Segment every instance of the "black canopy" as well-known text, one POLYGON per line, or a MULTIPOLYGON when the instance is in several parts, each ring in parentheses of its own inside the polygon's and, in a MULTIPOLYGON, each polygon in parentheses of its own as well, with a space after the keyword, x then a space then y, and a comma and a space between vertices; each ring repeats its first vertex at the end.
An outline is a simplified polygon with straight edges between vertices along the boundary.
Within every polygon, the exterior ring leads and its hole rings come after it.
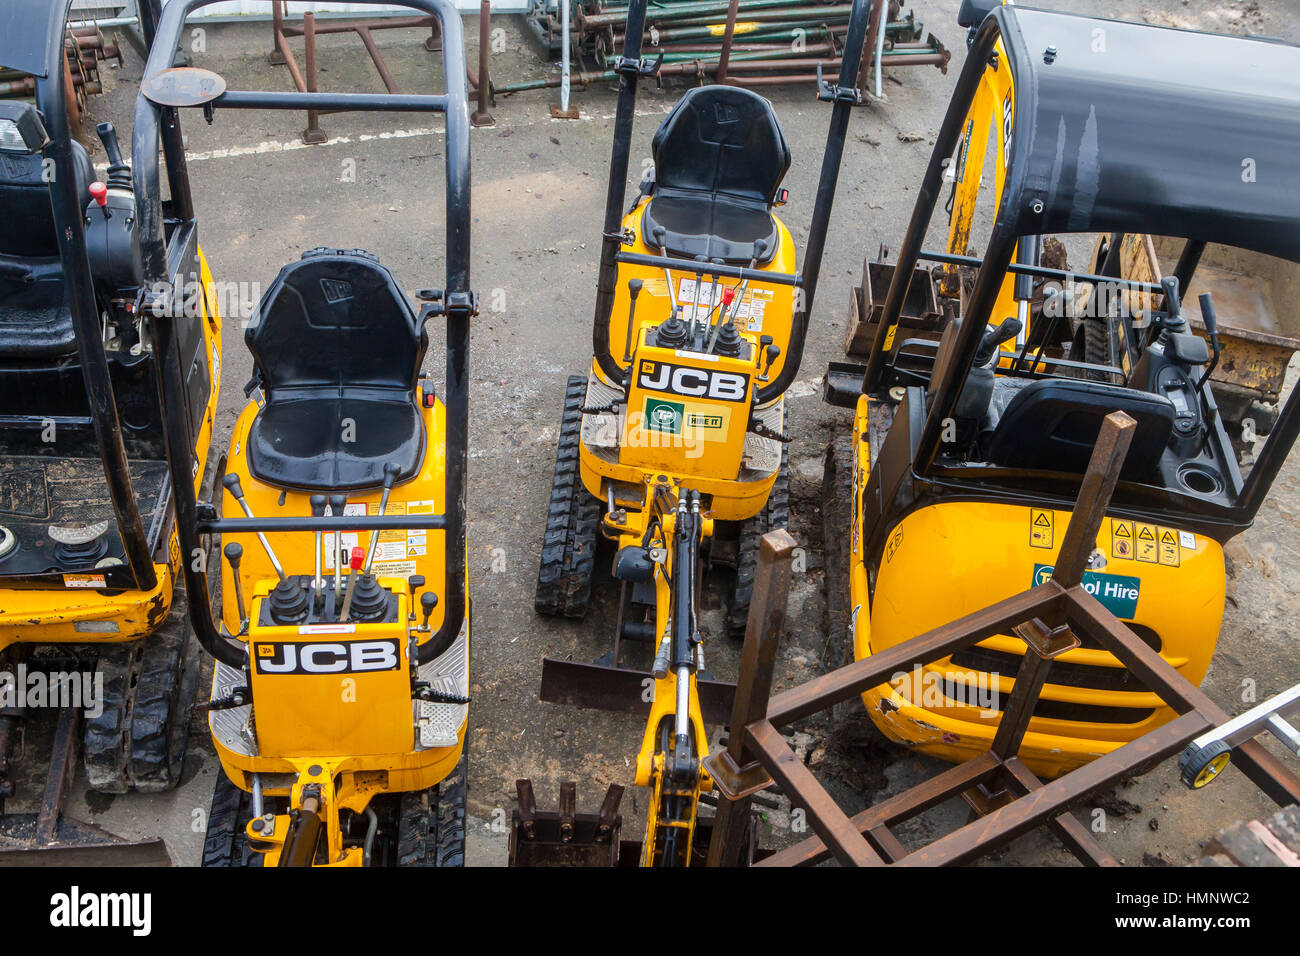
POLYGON ((1300 262, 1300 47, 1269 39, 1233 37, 1006 6, 994 9, 1013 72, 1016 99, 1012 170, 1004 210, 1019 235, 1070 232, 1145 232, 1228 244, 1300 262), (1042 212, 1033 212, 1036 199, 1043 202, 1042 212))
POLYGON ((50 65, 58 62, 56 56, 61 55, 65 25, 72 0, 0 0, 0 65, 43 78, 47 77, 50 65))

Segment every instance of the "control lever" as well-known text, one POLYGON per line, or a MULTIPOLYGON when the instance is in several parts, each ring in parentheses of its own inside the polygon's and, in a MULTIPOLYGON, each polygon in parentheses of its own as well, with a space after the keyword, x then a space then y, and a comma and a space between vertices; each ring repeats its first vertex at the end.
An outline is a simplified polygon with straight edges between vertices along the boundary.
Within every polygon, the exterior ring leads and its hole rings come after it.
MULTIPOLYGON (((253 519, 256 517, 251 510, 244 497, 238 475, 230 472, 221 480, 224 486, 236 500, 247 518, 253 519)), ((270 545, 264 533, 258 531, 256 535, 281 583, 287 582, 287 578, 281 564, 270 545)))
MULTIPOLYGON (((694 280, 695 284, 691 298, 692 311, 689 326, 689 336, 688 341, 692 350, 695 346, 695 336, 699 306, 699 293, 702 282, 703 273, 697 273, 694 280)), ((707 257, 701 254, 694 257, 696 263, 705 264, 709 261, 707 257)), ((705 337, 707 337, 707 327, 706 325, 705 337)))
POLYGON ((240 634, 246 633, 248 625, 248 620, 239 569, 243 553, 243 547, 237 542, 229 542, 223 549, 224 555, 231 568, 237 609, 240 622, 240 634))
MULTIPOLYGON (((341 597, 341 582, 342 567, 346 559, 343 553, 341 543, 341 532, 335 530, 332 534, 333 561, 335 565, 334 580, 334 593, 336 603, 341 597)), ((329 496, 328 501, 332 517, 342 517, 346 506, 346 495, 335 494, 329 496)))
POLYGON ((345 586, 342 608, 338 621, 343 622, 348 620, 352 598, 355 590, 355 583, 358 579, 365 559, 365 552, 359 545, 352 548, 350 559, 350 571, 345 586))
MULTIPOLYGON (((742 282, 734 300, 735 301, 729 321, 734 324, 748 286, 749 279, 745 278, 742 282)), ((763 239, 759 239, 754 242, 752 252, 749 269, 755 269, 759 260, 767 250, 767 242, 763 239)))
POLYGON ((765 334, 760 337, 760 348, 764 351, 763 362, 763 367, 759 377, 759 381, 768 381, 770 370, 781 351, 780 347, 774 344, 773 336, 765 334))
POLYGON ((1161 285, 1164 291, 1167 308, 1167 318, 1165 324, 1165 332, 1170 333, 1183 332, 1186 328, 1186 320, 1184 316, 1179 289, 1179 283, 1176 276, 1166 276, 1161 279, 1161 285))
MULTIPOLYGON (((727 311, 724 304, 714 305, 714 300, 717 290, 719 276, 715 273, 712 278, 707 300, 708 310, 705 315, 708 322, 705 328, 707 335, 706 352, 712 352, 721 329, 727 318, 727 311), (714 316, 715 308, 717 313, 715 321, 714 316)), ((709 263, 716 266, 725 264, 721 258, 712 258, 709 263)))
POLYGON ((107 185, 101 181, 96 181, 89 184, 88 191, 95 202, 100 208, 106 221, 112 218, 112 214, 107 204, 107 185))
POLYGON ((438 596, 432 592, 426 592, 421 595, 420 599, 423 615, 423 620, 420 629, 421 632, 426 632, 430 630, 429 622, 432 614, 438 603, 438 596))
POLYGON ((414 574, 407 577, 408 583, 412 600, 412 609, 410 613, 410 620, 414 620, 415 616, 413 608, 415 597, 425 585, 426 581, 424 575, 414 574))
POLYGON ((643 287, 643 280, 636 278, 628 280, 628 288, 630 297, 625 342, 624 362, 630 362, 632 355, 634 320, 637 299, 643 287))
POLYGON ((1198 300, 1201 309, 1202 319, 1211 344, 1212 358, 1197 386, 1197 390, 1200 394, 1220 360, 1221 352, 1221 345, 1217 333, 1217 319, 1211 293, 1206 292, 1199 295, 1198 300))
MULTIPOLYGON (((388 462, 384 466, 383 488, 378 512, 380 517, 385 515, 390 495, 397 476, 400 471, 400 466, 394 462, 388 462)), ((363 575, 369 575, 377 548, 380 532, 377 530, 372 532, 364 564, 363 575)))
MULTIPOLYGON (((667 253, 665 241, 666 233, 666 228, 662 225, 654 227, 653 235, 661 256, 667 258, 667 253)), ((666 266, 663 271, 667 283, 672 311, 672 315, 676 316, 678 308, 671 272, 666 266)))
MULTIPOLYGON (((322 576, 322 561, 323 533, 317 529, 314 533, 314 552, 313 603, 319 607, 323 606, 324 592, 324 584, 322 576)), ((327 501, 326 496, 322 494, 313 494, 309 498, 312 518, 323 518, 327 501)))
POLYGON ((1008 317, 1002 321, 998 327, 985 333, 975 354, 973 367, 978 368, 987 365, 1000 345, 1017 337, 1023 328, 1021 321, 1015 317, 1008 317))
POLYGON ((96 129, 97 133, 105 149, 109 164, 110 177, 120 171, 130 172, 130 167, 124 160, 114 124, 110 122, 98 123, 96 129))

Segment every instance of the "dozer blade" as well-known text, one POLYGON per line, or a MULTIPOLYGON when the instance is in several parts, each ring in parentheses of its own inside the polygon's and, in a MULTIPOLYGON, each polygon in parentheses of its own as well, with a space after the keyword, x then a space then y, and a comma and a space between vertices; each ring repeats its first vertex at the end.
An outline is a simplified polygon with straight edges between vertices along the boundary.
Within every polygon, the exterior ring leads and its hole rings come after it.
POLYGON ((537 811, 531 779, 521 779, 516 782, 519 806, 513 811, 508 865, 512 867, 563 867, 572 866, 613 867, 619 865, 620 838, 622 819, 617 811, 625 788, 617 784, 610 784, 598 814, 576 813, 576 782, 570 781, 561 784, 559 809, 555 811, 537 811))
POLYGON ((58 819, 52 842, 40 842, 36 837, 41 821, 41 813, 8 814, 0 820, 0 867, 29 866, 171 866, 171 861, 163 841, 159 839, 132 841, 114 835, 92 825, 64 817, 58 819))
POLYGON ((135 841, 123 839, 92 825, 66 817, 62 813, 64 798, 75 773, 77 745, 80 738, 81 710, 68 706, 60 710, 40 812, 0 815, 0 866, 72 866, 76 865, 167 866, 172 864, 163 841, 158 839, 135 841))
MULTIPOLYGON (((617 712, 648 715, 652 703, 644 699, 645 680, 654 680, 649 672, 617 667, 544 658, 540 697, 544 701, 617 712)), ((712 724, 729 723, 735 691, 734 683, 696 678, 702 714, 706 722, 712 724)))

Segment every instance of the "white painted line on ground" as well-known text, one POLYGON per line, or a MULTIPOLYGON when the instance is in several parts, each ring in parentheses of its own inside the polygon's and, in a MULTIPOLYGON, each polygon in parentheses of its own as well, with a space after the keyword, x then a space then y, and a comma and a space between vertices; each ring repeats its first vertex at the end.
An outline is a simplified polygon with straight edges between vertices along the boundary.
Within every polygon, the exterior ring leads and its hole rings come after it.
MULTIPOLYGON (((265 141, 251 145, 187 152, 186 156, 187 162, 194 163, 212 160, 278 153, 315 148, 297 139, 286 141, 265 141)), ((396 140, 446 134, 443 127, 420 127, 333 137, 318 146, 333 146, 381 140, 396 140)), ((485 133, 494 130, 527 128, 539 124, 530 122, 509 124, 501 124, 483 128, 485 133)), ((592 121, 596 120, 611 121, 615 118, 613 113, 598 114, 583 112, 579 115, 581 120, 592 121)), ((666 106, 650 110, 637 110, 635 116, 665 116, 672 107, 666 106)), ((573 122, 547 116, 543 121, 551 124, 573 122)), ((108 163, 95 163, 95 170, 106 173, 108 163)), ((128 156, 126 162, 132 162, 128 156)))

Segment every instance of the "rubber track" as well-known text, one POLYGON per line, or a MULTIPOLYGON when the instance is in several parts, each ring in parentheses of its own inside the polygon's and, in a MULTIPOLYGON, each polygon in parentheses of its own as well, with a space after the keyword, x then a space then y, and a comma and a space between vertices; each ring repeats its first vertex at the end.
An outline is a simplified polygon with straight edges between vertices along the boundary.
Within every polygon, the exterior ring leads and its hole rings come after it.
POLYGON ((219 768, 209 813, 201 866, 206 867, 226 867, 261 866, 263 856, 252 849, 247 844, 246 825, 251 819, 252 795, 235 786, 219 768))
POLYGON ((742 523, 738 545, 735 581, 725 620, 726 631, 733 639, 744 639, 757 566, 760 538, 769 531, 779 528, 789 528, 789 495, 788 450, 783 446, 781 462, 776 479, 763 509, 757 514, 742 523))
POLYGON ((567 385, 545 533, 542 546, 534 608, 541 614, 577 618, 585 616, 590 599, 602 505, 582 485, 579 471, 582 413, 586 398, 587 382, 582 376, 570 376, 567 385))
POLYGON ((464 751, 452 773, 437 785, 422 792, 404 793, 401 798, 398 831, 398 865, 405 867, 464 867, 468 753, 464 751))
POLYGON ((91 788, 101 792, 124 793, 129 791, 160 792, 174 788, 181 778, 188 737, 189 713, 197 688, 200 661, 197 643, 191 632, 184 592, 178 585, 167 620, 154 633, 134 642, 104 646, 96 667, 103 676, 103 707, 99 717, 87 718, 83 739, 84 763, 91 788))
POLYGON ((138 672, 139 660, 143 654, 143 639, 131 642, 106 645, 101 649, 96 667, 97 673, 102 676, 102 693, 101 712, 95 717, 86 716, 83 734, 83 762, 90 788, 101 793, 127 793, 130 789, 128 757, 131 693, 138 672))
MULTIPOLYGON (((827 658, 823 663, 827 669, 836 669, 853 661, 854 653, 850 638, 851 597, 849 575, 851 552, 854 442, 852 436, 840 435, 827 445, 821 495, 825 557, 827 658)), ((835 704, 831 710, 833 728, 850 742, 858 742, 870 736, 872 729, 860 696, 835 704)))

